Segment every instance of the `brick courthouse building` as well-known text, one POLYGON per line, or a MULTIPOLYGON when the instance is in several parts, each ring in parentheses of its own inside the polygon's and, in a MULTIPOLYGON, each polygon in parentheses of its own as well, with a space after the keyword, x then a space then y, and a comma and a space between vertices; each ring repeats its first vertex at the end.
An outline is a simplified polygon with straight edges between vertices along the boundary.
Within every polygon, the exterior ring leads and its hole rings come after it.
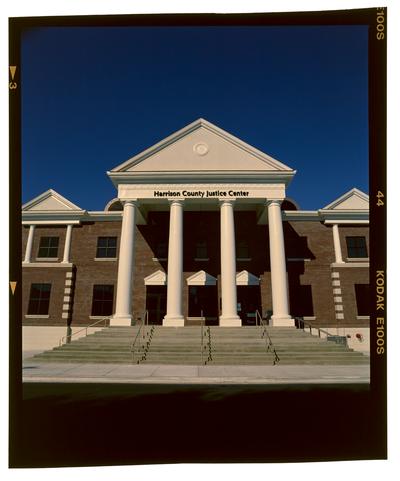
POLYGON ((254 325, 256 309, 262 314, 272 313, 271 325, 293 326, 298 315, 314 325, 367 334, 369 326, 368 298, 369 276, 369 197, 355 188, 316 211, 301 211, 295 202, 286 197, 286 189, 295 174, 294 170, 206 121, 200 119, 106 173, 119 191, 117 196, 106 205, 104 211, 85 211, 51 189, 23 206, 23 324, 42 326, 88 325, 106 316, 111 316, 111 325, 128 325, 147 315, 149 323, 176 326, 198 324, 204 317, 206 324, 225 326, 254 325))

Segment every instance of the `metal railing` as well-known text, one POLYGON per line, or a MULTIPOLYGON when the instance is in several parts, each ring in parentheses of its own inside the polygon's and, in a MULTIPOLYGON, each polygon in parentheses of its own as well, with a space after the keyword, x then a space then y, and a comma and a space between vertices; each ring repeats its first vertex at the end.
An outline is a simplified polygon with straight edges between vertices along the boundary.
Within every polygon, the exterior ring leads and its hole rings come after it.
POLYGON ((265 338, 266 348, 266 352, 272 352, 273 356, 273 365, 276 365, 280 360, 275 348, 270 337, 267 329, 267 325, 266 321, 262 318, 258 310, 255 311, 256 317, 256 325, 260 326, 261 330, 261 338, 265 338))
POLYGON ((135 359, 135 354, 139 354, 139 358, 141 353, 141 358, 136 361, 138 364, 146 359, 150 344, 154 331, 154 326, 152 326, 150 332, 144 328, 148 326, 148 311, 146 310, 143 315, 143 320, 141 323, 130 349, 132 354, 132 364, 135 359), (142 344, 137 345, 140 341, 140 337, 142 340, 142 344), (147 337, 147 342, 145 341, 147 337))
POLYGON ((312 334, 312 329, 316 329, 318 332, 318 337, 321 338, 321 333, 325 334, 327 338, 328 337, 333 336, 332 334, 325 330, 318 327, 312 326, 312 324, 307 322, 301 317, 295 317, 296 327, 296 328, 301 329, 306 332, 306 326, 309 330, 310 334, 312 334))
POLYGON ((104 327, 106 327, 107 323, 110 319, 110 317, 105 317, 101 319, 79 330, 74 333, 68 334, 67 335, 62 337, 59 341, 59 346, 63 345, 65 339, 65 343, 70 343, 73 336, 75 336, 80 333, 84 331, 86 331, 84 336, 88 336, 87 331, 88 329, 93 327, 102 322, 104 322, 104 327))
POLYGON ((204 331, 204 322, 202 322, 201 327, 201 362, 205 365, 213 360, 212 355, 211 333, 210 327, 208 325, 205 332, 204 331), (204 362, 204 351, 208 351, 208 355, 206 360, 204 362), (206 340, 205 344, 204 342, 204 337, 206 340))
POLYGON ((200 348, 201 352, 201 363, 203 366, 204 362, 203 360, 204 356, 204 320, 201 320, 201 328, 200 330, 201 344, 200 348))

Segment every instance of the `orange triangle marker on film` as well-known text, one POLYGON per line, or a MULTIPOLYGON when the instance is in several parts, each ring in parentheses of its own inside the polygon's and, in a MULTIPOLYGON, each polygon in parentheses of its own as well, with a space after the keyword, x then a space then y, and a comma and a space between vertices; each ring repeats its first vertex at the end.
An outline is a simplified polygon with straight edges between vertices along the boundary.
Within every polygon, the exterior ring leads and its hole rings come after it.
POLYGON ((10 281, 10 285, 13 296, 14 295, 17 283, 16 281, 10 281))
POLYGON ((10 71, 12 79, 13 81, 14 79, 14 78, 16 70, 17 67, 15 66, 10 66, 9 69, 10 67, 10 71))

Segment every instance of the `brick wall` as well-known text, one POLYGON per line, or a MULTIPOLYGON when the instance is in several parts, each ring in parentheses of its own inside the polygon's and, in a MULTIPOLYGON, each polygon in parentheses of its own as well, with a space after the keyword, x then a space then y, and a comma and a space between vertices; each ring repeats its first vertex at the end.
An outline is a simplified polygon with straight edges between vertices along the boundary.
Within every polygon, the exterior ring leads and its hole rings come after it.
MULTIPOLYGON (((331 276, 334 256, 332 228, 319 222, 284 222, 284 230, 290 303, 302 302, 299 297, 311 289, 313 305, 314 325, 336 325, 331 276)), ((114 309, 117 287, 118 260, 95 260, 98 236, 117 236, 117 253, 119 248, 121 221, 101 221, 85 223, 72 229, 71 260, 76 269, 72 315, 72 325, 89 324, 95 322, 91 317, 93 284, 110 284, 114 286, 114 309)), ((204 270, 218 279, 218 294, 220 302, 220 232, 218 212, 184 212, 184 273, 183 314, 188 315, 188 291, 186 279, 199 270, 204 270), (204 239, 208 247, 208 261, 195 261, 195 245, 198 238, 204 239)), ((157 242, 168 241, 169 223, 168 211, 149 215, 148 225, 136 226, 134 278, 132 292, 134 320, 143 316, 146 305, 146 289, 143 279, 158 270, 167 271, 167 262, 155 259, 157 242)), ((272 308, 272 300, 268 232, 268 225, 257 225, 256 212, 235 212, 236 240, 247 239, 250 259, 237 262, 237 271, 246 270, 260 278, 260 285, 263 314, 272 308)), ((23 273, 23 314, 27 309, 31 282, 52 282, 52 288, 49 315, 47 319, 24 319, 24 324, 65 325, 67 321, 61 317, 66 267, 25 267, 23 273)), ((368 268, 344 267, 339 269, 342 284, 344 317, 340 325, 364 326, 367 321, 357 319, 354 289, 354 283, 368 283, 368 268)), ((58 259, 62 261, 66 227, 36 227, 32 255, 35 262, 41 236, 60 236, 58 259)), ((368 237, 368 227, 347 226, 339 228, 344 259, 346 250, 345 235, 362 235, 368 237)), ((24 254, 29 229, 24 227, 22 240, 24 254)))

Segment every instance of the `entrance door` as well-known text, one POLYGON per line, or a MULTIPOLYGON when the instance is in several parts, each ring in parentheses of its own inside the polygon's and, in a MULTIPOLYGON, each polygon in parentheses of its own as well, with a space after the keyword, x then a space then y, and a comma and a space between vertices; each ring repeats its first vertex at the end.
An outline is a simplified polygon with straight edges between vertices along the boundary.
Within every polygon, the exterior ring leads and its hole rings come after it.
POLYGON ((217 285, 214 286, 189 286, 189 302, 188 317, 205 317, 205 325, 218 325, 218 296, 217 285))
POLYGON ((146 286, 146 309, 148 312, 148 320, 149 324, 154 324, 161 325, 166 312, 167 290, 166 286, 146 286))
POLYGON ((258 310, 261 314, 261 297, 260 286, 237 286, 237 292, 238 314, 242 321, 242 326, 249 325, 256 325, 256 318, 255 311, 258 310))

